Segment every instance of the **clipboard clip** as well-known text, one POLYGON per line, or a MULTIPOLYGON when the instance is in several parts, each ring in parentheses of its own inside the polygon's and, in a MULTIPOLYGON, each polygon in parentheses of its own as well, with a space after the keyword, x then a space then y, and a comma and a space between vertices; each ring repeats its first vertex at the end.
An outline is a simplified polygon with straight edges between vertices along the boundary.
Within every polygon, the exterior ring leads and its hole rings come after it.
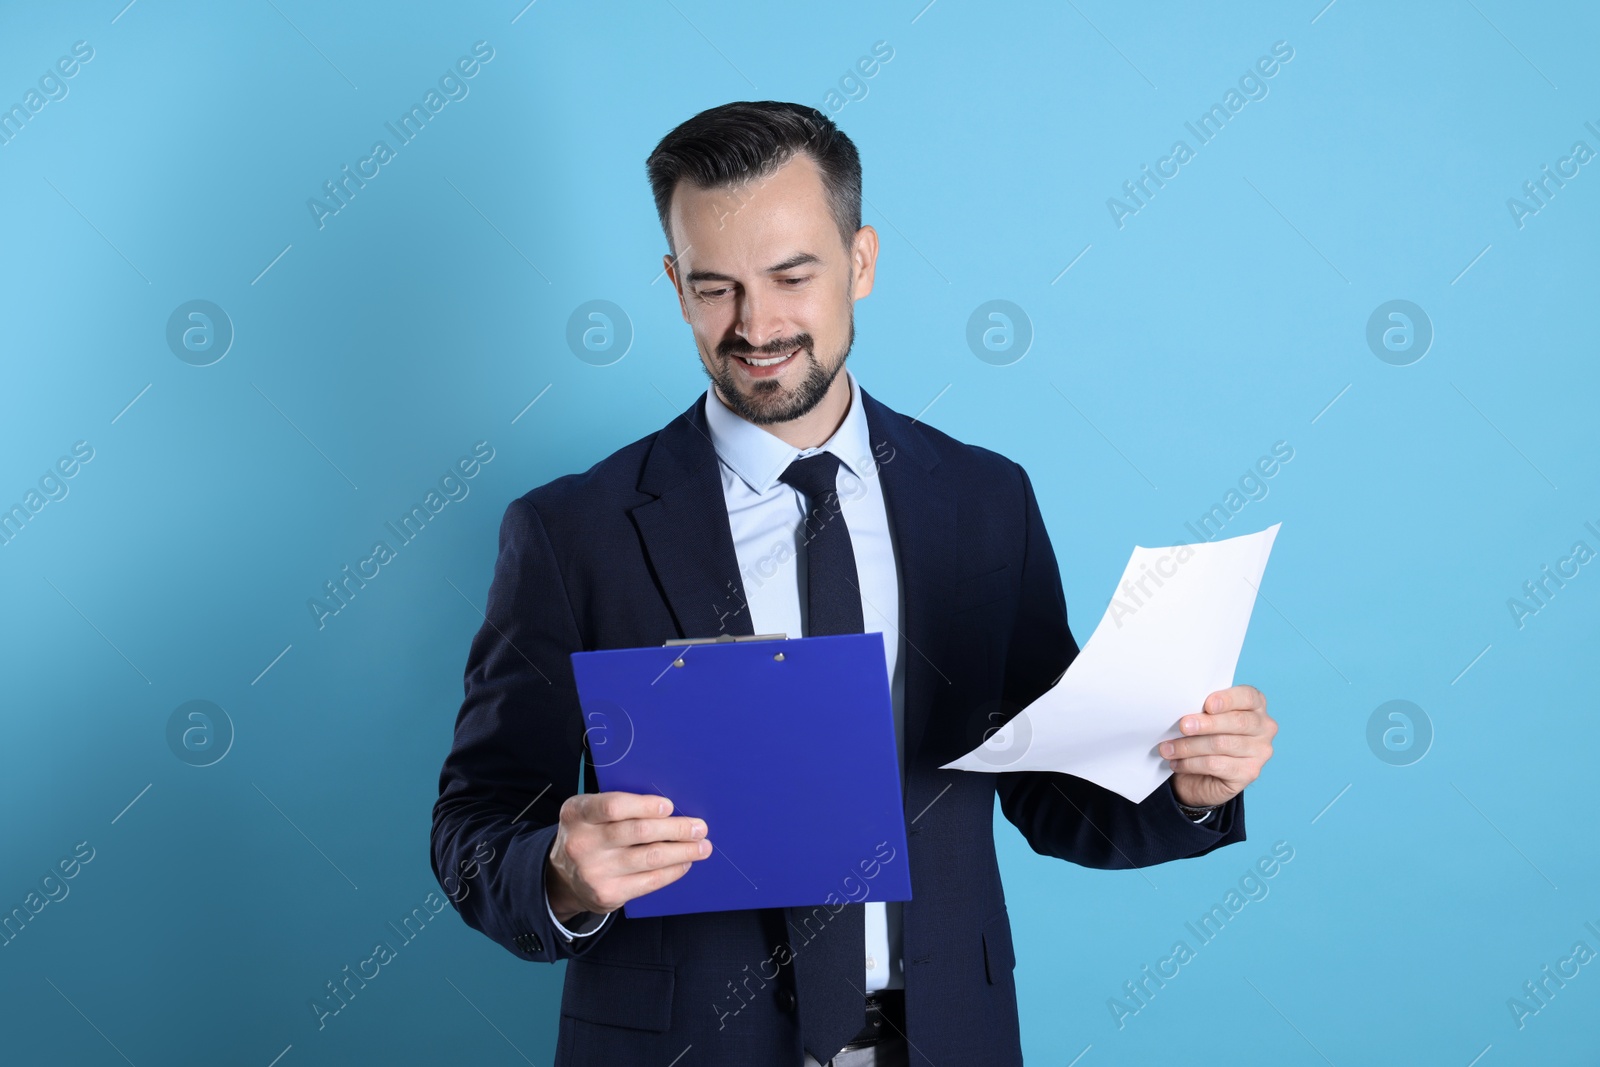
POLYGON ((719 643, 728 643, 745 641, 788 640, 787 636, 784 632, 773 634, 747 635, 724 634, 714 637, 705 638, 671 639, 663 642, 663 647, 675 647, 719 643))

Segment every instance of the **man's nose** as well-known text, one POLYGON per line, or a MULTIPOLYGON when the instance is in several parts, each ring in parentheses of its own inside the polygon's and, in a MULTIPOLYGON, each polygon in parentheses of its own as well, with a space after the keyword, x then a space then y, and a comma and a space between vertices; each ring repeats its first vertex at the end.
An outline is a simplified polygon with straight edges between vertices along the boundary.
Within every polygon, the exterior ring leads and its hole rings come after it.
POLYGON ((736 331, 751 347, 759 349, 782 335, 784 327, 776 304, 760 295, 751 293, 747 288, 741 297, 736 331))

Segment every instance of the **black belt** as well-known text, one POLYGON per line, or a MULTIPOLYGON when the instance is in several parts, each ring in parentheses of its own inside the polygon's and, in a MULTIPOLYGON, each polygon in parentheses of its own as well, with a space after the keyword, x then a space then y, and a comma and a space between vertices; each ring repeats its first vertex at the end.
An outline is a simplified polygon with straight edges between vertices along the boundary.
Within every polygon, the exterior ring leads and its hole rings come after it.
POLYGON ((871 1047, 881 1040, 905 1034, 904 989, 884 989, 867 993, 865 999, 866 1020, 863 1029, 843 1047, 842 1051, 871 1047))

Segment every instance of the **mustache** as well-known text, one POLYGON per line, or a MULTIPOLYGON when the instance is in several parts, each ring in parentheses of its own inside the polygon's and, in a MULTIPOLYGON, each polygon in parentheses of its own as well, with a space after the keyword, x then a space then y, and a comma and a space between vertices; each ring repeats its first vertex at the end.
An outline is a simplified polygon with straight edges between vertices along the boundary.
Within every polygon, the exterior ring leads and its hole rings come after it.
POLYGON ((757 349, 738 337, 720 342, 717 349, 719 355, 725 358, 739 356, 762 356, 783 355, 799 347, 808 353, 813 352, 813 340, 810 334, 802 333, 789 338, 780 338, 757 349))

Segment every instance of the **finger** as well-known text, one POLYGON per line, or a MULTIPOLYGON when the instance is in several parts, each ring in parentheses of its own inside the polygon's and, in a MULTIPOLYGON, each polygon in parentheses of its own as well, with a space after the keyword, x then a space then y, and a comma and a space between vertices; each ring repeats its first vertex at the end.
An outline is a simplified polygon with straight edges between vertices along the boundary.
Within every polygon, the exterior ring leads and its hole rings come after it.
POLYGON ((601 823, 635 819, 665 817, 672 811, 672 802, 665 797, 649 794, 640 794, 618 791, 609 791, 592 794, 580 794, 572 798, 578 802, 578 814, 584 822, 601 823))
POLYGON ((1249 771, 1250 759, 1210 753, 1191 757, 1169 760, 1169 765, 1175 773, 1193 774, 1217 778, 1229 783, 1243 780, 1249 771))
POLYGON ((603 842, 609 847, 624 847, 661 841, 693 841, 707 836, 707 825, 703 819, 686 816, 635 819, 601 824, 598 828, 603 842))
POLYGON ((1210 693, 1203 703, 1203 710, 1209 713, 1216 713, 1244 709, 1264 710, 1266 706, 1265 696, 1255 687, 1247 685, 1239 685, 1210 693))
POLYGON ((1180 730, 1186 735, 1215 734, 1257 734, 1265 732, 1264 712, 1251 710, 1226 711, 1226 712, 1184 716, 1179 724, 1180 730))
POLYGON ((674 882, 688 872, 693 864, 686 863, 676 866, 662 867, 647 872, 623 876, 607 884, 605 891, 596 895, 595 910, 602 912, 614 911, 630 901, 674 882))
POLYGON ((628 875, 689 864, 710 856, 713 848, 708 839, 692 842, 660 842, 632 847, 618 852, 613 872, 617 875, 628 875))
POLYGON ((1254 735, 1228 733, 1175 739, 1163 742, 1159 749, 1162 756, 1169 758, 1183 758, 1211 754, 1231 755, 1237 757, 1255 755, 1258 741, 1254 735))

